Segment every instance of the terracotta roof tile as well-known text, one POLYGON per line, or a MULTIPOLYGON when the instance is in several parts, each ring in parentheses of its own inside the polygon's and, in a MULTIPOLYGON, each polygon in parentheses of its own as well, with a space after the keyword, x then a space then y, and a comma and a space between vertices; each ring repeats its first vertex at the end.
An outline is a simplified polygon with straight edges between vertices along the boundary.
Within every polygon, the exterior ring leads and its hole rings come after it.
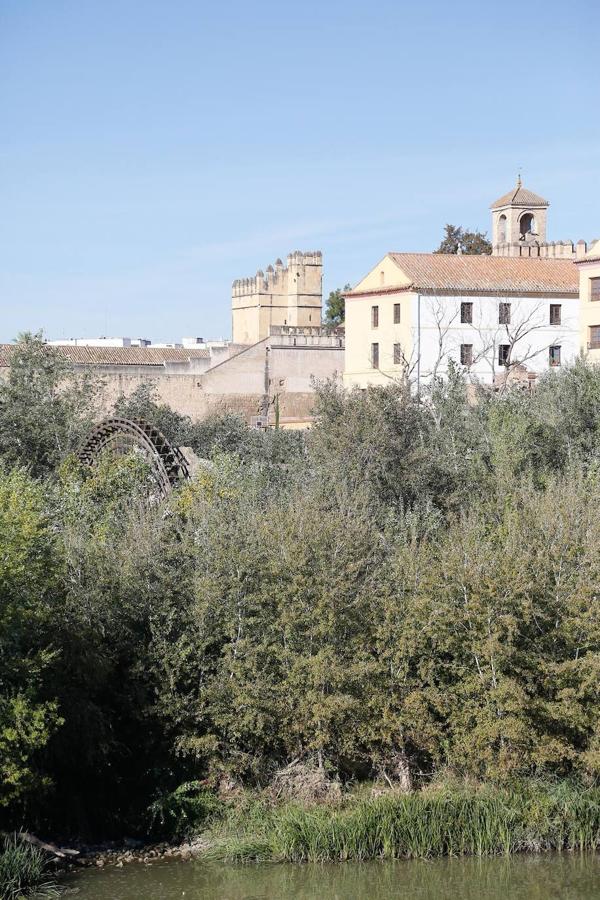
POLYGON ((468 291, 517 294, 538 293, 578 295, 579 286, 577 270, 572 261, 534 258, 516 258, 481 255, 428 254, 408 253, 391 253, 390 257, 411 282, 414 290, 431 291, 441 290, 457 292, 468 291))
MULTIPOLYGON (((101 366, 105 365, 130 366, 134 365, 155 366, 160 367, 167 363, 180 362, 188 362, 194 359, 210 359, 209 349, 191 348, 126 347, 99 347, 60 345, 48 345, 54 350, 77 365, 101 366)), ((0 366, 9 366, 9 357, 14 344, 2 344, 0 348, 0 366)))
POLYGON ((549 202, 533 192, 523 187, 519 179, 515 188, 514 188, 494 202, 491 207, 493 209, 511 205, 528 207, 545 206, 549 206, 549 202))

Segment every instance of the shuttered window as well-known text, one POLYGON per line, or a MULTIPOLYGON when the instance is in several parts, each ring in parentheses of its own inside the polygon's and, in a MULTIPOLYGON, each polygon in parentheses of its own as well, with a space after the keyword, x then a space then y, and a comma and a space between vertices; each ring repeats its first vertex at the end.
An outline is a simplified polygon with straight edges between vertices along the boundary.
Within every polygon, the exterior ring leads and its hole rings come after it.
POLYGON ((561 325, 561 304, 550 304, 550 325, 561 325))
POLYGON ((473 362, 473 344, 461 344, 460 351, 460 360, 462 365, 466 367, 470 367, 473 362))
POLYGON ((371 362, 372 368, 377 369, 379 368, 379 343, 371 343, 371 362))
POLYGON ((501 302, 499 305, 499 324, 504 325, 510 324, 511 318, 511 303, 501 302))
POLYGON ((473 318, 473 302, 461 302, 461 316, 460 321, 464 324, 472 324, 473 318))

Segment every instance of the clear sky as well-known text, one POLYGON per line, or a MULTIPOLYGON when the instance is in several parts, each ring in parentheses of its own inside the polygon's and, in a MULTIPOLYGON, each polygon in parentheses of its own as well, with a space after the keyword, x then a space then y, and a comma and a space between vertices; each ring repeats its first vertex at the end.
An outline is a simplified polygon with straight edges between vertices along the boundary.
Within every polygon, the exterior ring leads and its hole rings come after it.
POLYGON ((489 204, 511 187, 521 166, 525 185, 550 199, 549 239, 600 237, 600 4, 598 0, 505 2, 369 0, 307 0, 295 3, 239 0, 0 0, 0 340, 11 340, 19 331, 43 328, 48 337, 123 335, 172 340, 185 336, 230 336, 230 284, 295 249, 324 251, 324 291, 359 279, 388 251, 434 250, 446 222, 489 229, 489 204))

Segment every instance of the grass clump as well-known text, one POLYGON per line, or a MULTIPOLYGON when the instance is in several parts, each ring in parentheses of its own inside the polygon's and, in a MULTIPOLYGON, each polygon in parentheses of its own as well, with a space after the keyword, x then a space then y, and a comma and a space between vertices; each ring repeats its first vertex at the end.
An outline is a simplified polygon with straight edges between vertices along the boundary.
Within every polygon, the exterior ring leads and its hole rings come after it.
POLYGON ((234 825, 231 815, 214 839, 211 856, 232 861, 257 860, 276 860, 289 862, 417 858, 475 855, 480 856, 544 850, 596 850, 600 845, 600 788, 585 789, 575 784, 541 784, 534 782, 505 787, 450 787, 407 794, 390 793, 376 798, 347 798, 338 806, 284 804, 257 818, 255 808, 247 819, 243 810, 234 825))
POLYGON ((0 844, 0 897, 4 900, 22 900, 22 898, 51 898, 60 896, 55 880, 48 871, 48 860, 43 851, 22 840, 18 834, 6 835, 0 844))

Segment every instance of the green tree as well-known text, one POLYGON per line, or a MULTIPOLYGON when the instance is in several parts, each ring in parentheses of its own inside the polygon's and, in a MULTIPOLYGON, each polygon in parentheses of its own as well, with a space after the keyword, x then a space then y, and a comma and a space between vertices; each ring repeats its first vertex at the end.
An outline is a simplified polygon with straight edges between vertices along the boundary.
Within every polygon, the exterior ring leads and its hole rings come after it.
POLYGON ((441 242, 435 253, 456 254, 460 253, 468 255, 490 255, 492 251, 492 246, 487 237, 487 233, 479 231, 472 231, 466 230, 459 226, 448 224, 445 227, 444 237, 441 242))
POLYGON ((81 469, 69 463, 60 469, 61 479, 53 493, 52 527, 60 554, 60 585, 53 608, 52 643, 60 652, 44 683, 45 690, 56 699, 64 722, 42 753, 42 762, 55 787, 53 807, 37 806, 34 811, 56 827, 68 828, 80 834, 108 834, 138 827, 154 790, 168 764, 164 731, 153 716, 154 688, 146 671, 151 620, 164 603, 178 596, 176 577, 186 581, 183 555, 175 550, 176 537, 164 506, 147 503, 147 463, 134 454, 114 459, 107 455, 92 469, 81 469))
POLYGON ((168 439, 177 446, 188 446, 190 440, 191 418, 178 413, 166 404, 160 402, 155 381, 145 381, 138 385, 132 393, 128 395, 121 394, 114 406, 114 412, 117 416, 133 420, 143 420, 159 428, 168 439))
POLYGON ((331 327, 336 327, 345 323, 345 299, 343 294, 351 289, 351 285, 347 283, 342 290, 339 288, 330 292, 326 302, 324 324, 331 327))
POLYGON ((42 489, 22 470, 7 471, 0 466, 0 778, 0 807, 12 804, 49 782, 37 769, 35 759, 61 721, 57 713, 57 704, 52 700, 44 700, 43 684, 55 659, 48 636, 52 618, 52 594, 56 587, 57 561, 55 542, 46 513, 42 489))
POLYGON ((89 375, 76 373, 66 358, 44 342, 40 334, 23 334, 11 350, 9 375, 5 381, 0 382, 0 452, 9 464, 27 466, 35 476, 43 475, 55 469, 65 456, 77 448, 93 420, 99 388, 89 375))

